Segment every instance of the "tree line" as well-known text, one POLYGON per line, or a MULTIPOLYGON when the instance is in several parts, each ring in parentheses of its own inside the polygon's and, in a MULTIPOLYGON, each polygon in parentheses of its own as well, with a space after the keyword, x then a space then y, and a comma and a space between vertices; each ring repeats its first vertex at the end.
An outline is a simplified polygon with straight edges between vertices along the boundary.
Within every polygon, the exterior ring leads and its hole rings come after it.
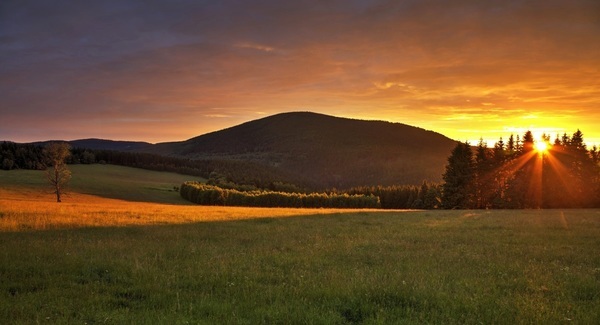
MULTIPOLYGON (((328 191, 327 196, 370 196, 379 198, 379 207, 386 209, 412 209, 459 208, 464 209, 575 208, 600 207, 600 153, 596 146, 588 150, 584 142, 583 133, 579 129, 570 136, 565 133, 551 141, 549 136, 545 135, 536 142, 531 132, 526 132, 523 137, 511 135, 506 143, 502 138, 490 148, 481 140, 475 148, 467 142, 457 144, 448 158, 442 184, 433 184, 425 182, 420 186, 405 185, 356 187, 341 191, 335 189, 328 191), (548 146, 547 151, 535 150, 537 142, 543 142, 548 146)), ((206 178, 209 184, 221 189, 246 193, 267 192, 306 195, 317 188, 314 184, 293 177, 280 170, 248 161, 207 159, 197 160, 162 156, 148 153, 128 152, 74 148, 64 162, 71 164, 107 163, 159 171, 166 171, 206 178)), ((7 170, 14 169, 32 169, 43 170, 54 165, 43 146, 34 144, 20 144, 3 141, 0 145, 0 168, 7 170)))
MULTIPOLYGON (((196 160, 183 158, 162 156, 157 154, 133 152, 123 152, 111 150, 95 150, 80 148, 72 148, 69 156, 64 159, 67 164, 83 164, 104 163, 145 169, 157 171, 164 171, 205 178, 222 187, 233 186, 245 186, 249 188, 262 188, 277 191, 293 191, 304 192, 313 187, 312 184, 280 170, 249 161, 217 159, 200 159, 196 160)), ((52 164, 44 151, 44 146, 40 144, 21 144, 7 141, 0 143, 0 168, 6 170, 21 169, 44 170, 52 164)))
POLYGON ((537 143, 531 131, 527 131, 522 138, 511 135, 506 144, 501 137, 490 149, 482 139, 474 149, 468 142, 458 144, 450 154, 443 178, 441 204, 443 208, 478 209, 492 208, 496 209, 551 208, 577 208, 600 207, 600 156, 597 146, 588 151, 581 131, 577 130, 573 135, 562 134, 551 141, 550 136, 544 134, 538 141, 544 144, 546 149, 536 148, 537 143))
POLYGON ((240 186, 245 186, 277 190, 281 190, 288 187, 299 188, 311 187, 311 185, 295 178, 291 175, 272 167, 266 166, 250 161, 218 159, 194 159, 163 156, 149 153, 127 152, 104 150, 94 150, 95 160, 99 163, 106 163, 151 170, 173 172, 186 175, 196 176, 215 181, 219 184, 236 184, 240 186))
POLYGON ((382 209, 436 209, 441 207, 442 186, 439 184, 431 183, 424 181, 421 186, 407 185, 381 186, 371 186, 355 187, 343 192, 350 195, 371 195, 379 197, 382 209))
POLYGON ((32 144, 19 144, 5 141, 0 144, 0 168, 6 170, 19 169, 42 170, 46 170, 46 177, 57 199, 57 202, 61 202, 61 198, 65 187, 72 175, 66 165, 68 160, 72 160, 70 146, 65 142, 52 142, 48 143, 44 146, 32 144))
MULTIPOLYGON (((68 143, 63 141, 51 142, 44 144, 46 145, 29 143, 25 144, 4 141, 0 143, 0 168, 4 170, 22 169, 31 170, 44 170, 48 167, 53 166, 55 159, 50 153, 52 150, 46 150, 51 146, 59 144, 68 145, 68 143)), ((96 153, 92 150, 76 148, 69 150, 69 154, 64 157, 64 162, 68 164, 90 164, 99 162, 96 158, 96 153)))
POLYGON ((180 195, 187 200, 198 204, 205 205, 240 206, 251 207, 282 207, 305 208, 380 208, 380 204, 379 197, 371 195, 359 195, 316 193, 296 193, 278 192, 266 190, 240 191, 233 189, 226 189, 215 186, 197 182, 184 182, 180 188, 180 195))
POLYGON ((48 160, 42 146, 31 144, 21 144, 5 141, 0 144, 0 168, 4 170, 20 169, 41 170, 45 170, 48 163, 48 160))

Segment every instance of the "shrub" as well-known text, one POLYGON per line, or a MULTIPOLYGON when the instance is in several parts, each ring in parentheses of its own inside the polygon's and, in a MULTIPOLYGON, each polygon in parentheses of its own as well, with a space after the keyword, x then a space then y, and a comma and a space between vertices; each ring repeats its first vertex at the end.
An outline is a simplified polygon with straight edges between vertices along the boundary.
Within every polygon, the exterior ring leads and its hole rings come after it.
POLYGON ((194 203, 205 205, 241 206, 260 207, 331 208, 381 208, 379 197, 372 195, 358 195, 338 194, 316 193, 305 194, 258 190, 244 192, 233 189, 225 189, 212 185, 195 182, 185 182, 180 187, 180 195, 185 199, 194 203))

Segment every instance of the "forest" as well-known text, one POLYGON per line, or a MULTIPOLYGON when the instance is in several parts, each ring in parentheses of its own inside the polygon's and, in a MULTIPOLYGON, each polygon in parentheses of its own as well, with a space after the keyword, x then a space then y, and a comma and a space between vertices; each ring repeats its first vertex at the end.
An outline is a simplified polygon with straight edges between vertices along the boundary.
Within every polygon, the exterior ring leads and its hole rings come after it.
MULTIPOLYGON (((66 162, 70 164, 111 164, 157 171, 165 171, 205 178, 218 183, 224 187, 228 184, 242 185, 252 189, 263 188, 280 191, 307 191, 303 188, 312 187, 312 184, 305 182, 274 168, 248 161, 219 159, 193 159, 169 157, 156 154, 135 152, 126 152, 111 150, 96 150, 81 148, 72 148, 71 153, 66 162)), ((13 142, 0 142, 0 168, 5 170, 22 169, 44 170, 49 164, 42 145, 13 143, 13 142)))
POLYGON ((358 195, 319 193, 308 193, 310 194, 280 192, 265 190, 239 191, 234 189, 225 189, 212 185, 195 182, 187 182, 181 185, 180 194, 184 199, 198 204, 205 205, 239 206, 252 207, 282 207, 305 208, 381 208, 380 204, 379 197, 371 195, 358 195))
MULTIPOLYGON (((80 164, 105 163, 158 171, 165 171, 200 177, 207 179, 207 184, 215 186, 224 190, 233 190, 241 192, 264 191, 305 194, 317 192, 327 193, 328 196, 345 195, 375 196, 380 198, 380 207, 384 209, 433 209, 441 207, 441 185, 424 181, 420 186, 408 185, 376 186, 360 186, 347 189, 319 189, 316 185, 274 168, 269 168, 264 165, 249 161, 217 159, 188 159, 162 156, 157 154, 73 148, 70 156, 67 160, 67 164, 80 164)), ((0 147, 0 160, 2 169, 33 169, 44 170, 48 164, 42 146, 30 144, 20 144, 9 142, 1 142, 0 147)))
POLYGON ((442 198, 442 207, 449 209, 526 209, 549 208, 600 208, 600 157, 597 146, 588 151, 581 131, 577 130, 572 136, 565 134, 558 136, 552 142, 549 135, 542 135, 541 144, 535 141, 531 131, 526 132, 522 138, 511 135, 507 143, 500 139, 491 149, 481 140, 474 150, 468 142, 457 144, 450 155, 443 178, 442 198))
MULTIPOLYGON (((588 150, 581 131, 577 130, 573 135, 562 134, 551 141, 547 134, 536 142, 531 131, 526 132, 522 137, 511 135, 506 143, 501 137, 491 148, 483 141, 472 147, 468 142, 458 143, 449 156, 441 184, 424 181, 420 186, 399 184, 390 186, 359 186, 346 189, 322 189, 309 181, 268 166, 250 161, 219 159, 190 159, 162 156, 157 154, 73 148, 67 164, 80 164, 105 163, 161 171, 166 171, 205 178, 212 188, 204 190, 232 194, 232 199, 246 195, 254 198, 241 200, 245 202, 262 201, 264 197, 256 198, 259 192, 288 199, 291 194, 300 196, 318 192, 329 198, 361 196, 380 198, 377 206, 385 209, 506 209, 569 208, 600 208, 600 153, 596 146, 588 150), (540 143, 546 147, 541 150, 540 143)), ((20 144, 3 141, 0 145, 0 168, 7 170, 14 169, 45 169, 49 164, 43 146, 32 144, 20 144)), ((348 206, 358 206, 354 204, 343 203, 348 206)))

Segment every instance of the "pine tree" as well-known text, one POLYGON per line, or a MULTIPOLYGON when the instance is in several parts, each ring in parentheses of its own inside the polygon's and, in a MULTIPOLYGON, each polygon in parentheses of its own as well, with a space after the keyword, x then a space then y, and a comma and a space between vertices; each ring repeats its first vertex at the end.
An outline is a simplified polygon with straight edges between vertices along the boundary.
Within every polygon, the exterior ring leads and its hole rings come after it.
POLYGON ((535 142, 532 132, 528 130, 523 137, 522 144, 522 153, 527 153, 533 150, 534 150, 534 146, 535 142))
POLYGON ((594 199, 593 190, 595 186, 594 182, 597 177, 597 170, 592 157, 589 153, 583 139, 583 133, 578 129, 572 136, 567 147, 567 154, 569 157, 568 169, 571 177, 570 181, 571 191, 573 195, 573 202, 576 207, 587 207, 591 206, 594 199))
POLYGON ((557 147, 562 145, 559 135, 557 134, 553 144, 553 146, 557 147))
POLYGON ((505 199, 507 208, 539 208, 541 205, 541 179, 538 177, 541 176, 541 166, 537 160, 537 156, 534 153, 534 138, 531 131, 527 131, 521 139, 517 134, 517 140, 519 144, 519 148, 515 157, 511 162, 508 167, 511 174, 506 183, 505 199))
POLYGON ((516 150, 516 146, 514 136, 512 133, 509 138, 507 146, 508 154, 510 157, 516 150))
POLYGON ((493 153, 490 163, 490 191, 491 189, 490 198, 490 204, 492 208, 503 208, 504 206, 503 199, 506 182, 508 176, 504 167, 505 164, 509 155, 508 151, 501 136, 499 140, 494 146, 493 153))
MULTIPOLYGON (((577 130, 571 137, 566 134, 558 135, 546 152, 533 151, 535 142, 532 132, 528 131, 521 138, 518 134, 515 141, 512 135, 506 146, 501 138, 490 151, 485 144, 481 139, 473 155, 469 143, 459 143, 450 155, 443 178, 445 182, 442 186, 442 207, 447 208, 563 208, 600 207, 600 151, 595 145, 591 150, 587 150, 581 130, 577 130)), ((550 136, 544 134, 540 140, 550 144, 550 136)))
POLYGON ((476 207, 480 209, 489 207, 491 203, 491 199, 493 190, 493 184, 492 167, 490 153, 486 143, 481 138, 476 149, 475 160, 475 187, 474 192, 476 203, 476 207))
POLYGON ((466 142, 464 143, 458 143, 451 153, 448 159, 448 163, 443 178, 444 182, 443 186, 442 201, 442 206, 449 209, 460 208, 473 208, 473 189, 474 171, 473 156, 470 144, 466 142))
POLYGON ((590 155, 594 164, 597 165, 600 163, 600 153, 597 146, 595 144, 592 149, 590 151, 590 155))

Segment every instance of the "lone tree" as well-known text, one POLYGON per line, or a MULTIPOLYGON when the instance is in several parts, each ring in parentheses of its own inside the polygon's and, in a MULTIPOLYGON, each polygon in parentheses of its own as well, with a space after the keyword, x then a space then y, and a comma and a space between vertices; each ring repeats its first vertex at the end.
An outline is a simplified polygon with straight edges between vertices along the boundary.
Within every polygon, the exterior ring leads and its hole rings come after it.
POLYGON ((71 173, 67 167, 65 160, 70 156, 70 147, 68 143, 64 142, 53 142, 46 146, 45 151, 49 166, 46 171, 47 178, 52 187, 54 193, 56 194, 57 202, 61 202, 61 195, 65 186, 71 178, 71 173))

